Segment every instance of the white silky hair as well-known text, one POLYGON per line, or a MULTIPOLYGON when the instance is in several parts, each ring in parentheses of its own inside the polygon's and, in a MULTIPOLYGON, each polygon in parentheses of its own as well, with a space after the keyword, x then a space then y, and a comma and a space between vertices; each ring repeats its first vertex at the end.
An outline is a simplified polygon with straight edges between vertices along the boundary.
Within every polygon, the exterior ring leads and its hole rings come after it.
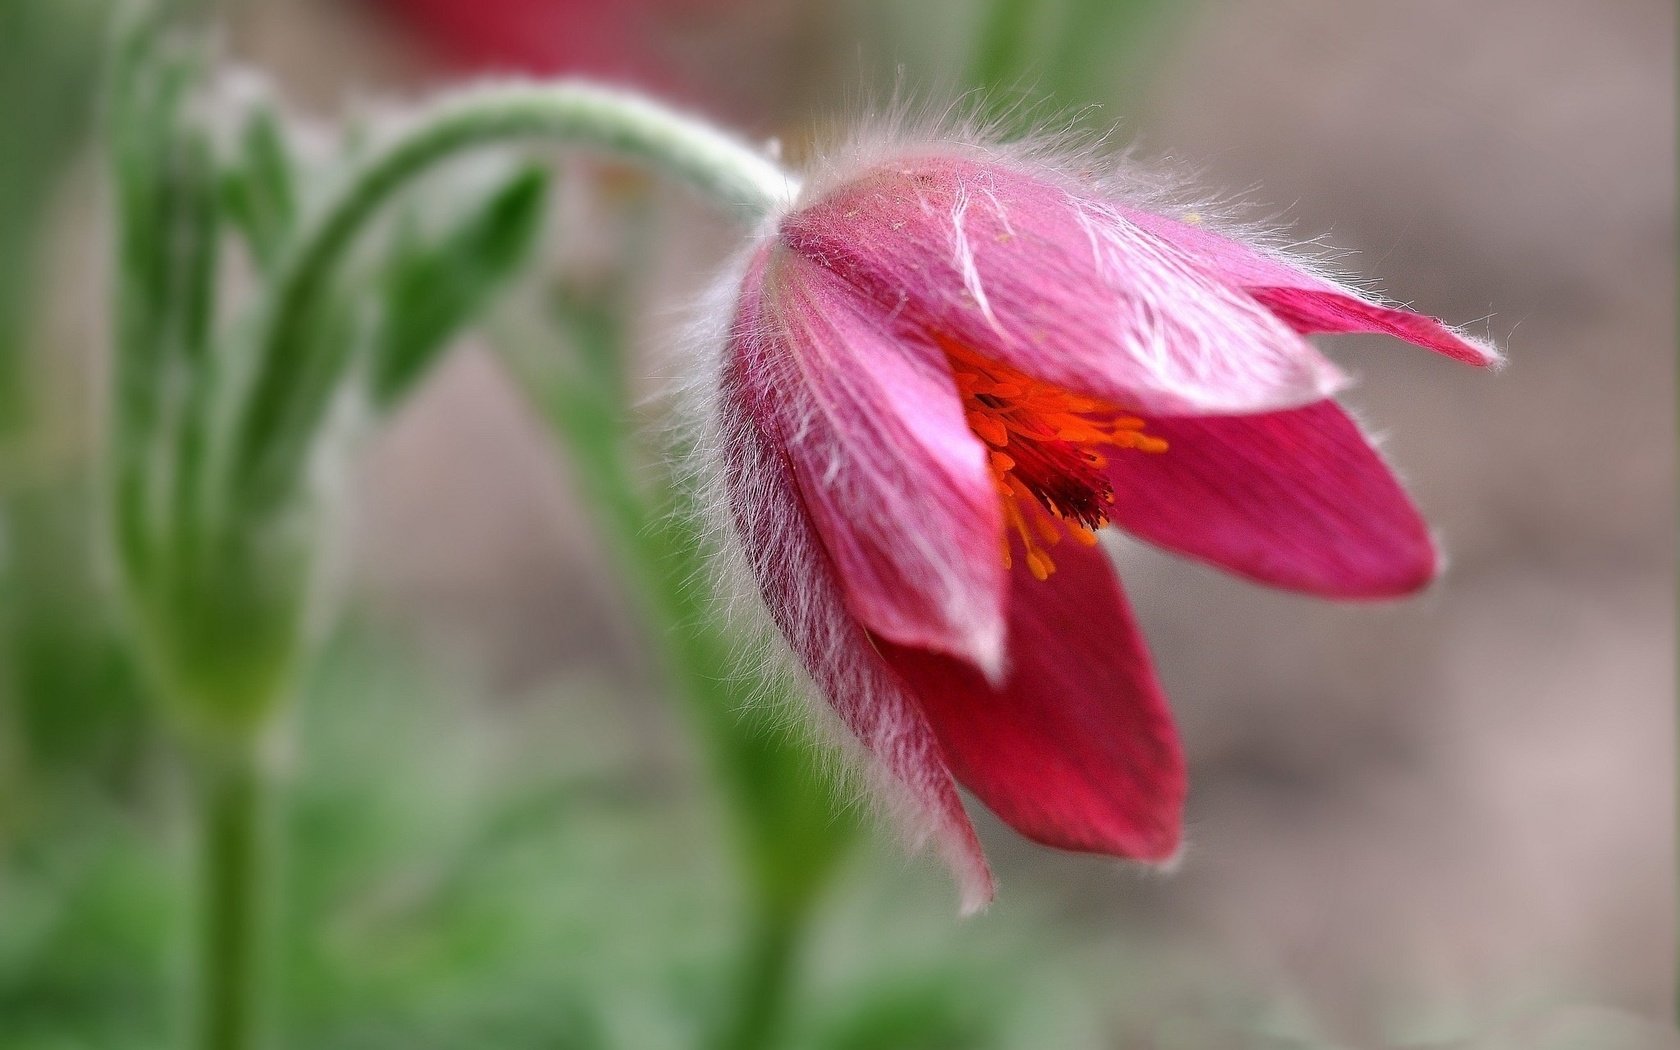
POLYGON ((871 651, 858 643, 864 632, 844 606, 831 565, 795 493, 777 487, 775 473, 761 468, 778 455, 741 406, 722 397, 726 353, 734 339, 763 339, 775 334, 738 331, 736 305, 751 257, 774 232, 768 227, 729 265, 702 296, 684 336, 678 341, 683 365, 671 390, 674 425, 667 436, 677 458, 684 496, 703 524, 710 579, 688 581, 709 593, 712 613, 741 641, 736 670, 743 703, 768 708, 779 732, 811 742, 825 759, 822 774, 849 793, 852 805, 872 809, 897 830, 912 853, 935 844, 959 881, 964 912, 977 910, 991 898, 991 879, 976 851, 963 848, 969 828, 942 826, 944 815, 931 805, 932 793, 955 788, 948 784, 903 782, 901 771, 944 767, 937 755, 917 754, 934 746, 925 729, 908 720, 904 689, 871 651), (790 636, 808 639, 812 669, 797 656, 761 598, 760 574, 771 572, 805 585, 788 587, 780 613, 790 636), (848 726, 823 696, 812 672, 861 716, 858 727, 848 726), (761 549, 748 550, 742 538, 748 535, 760 539, 761 549))
POLYGON ((1111 202, 1189 222, 1249 247, 1263 255, 1340 286, 1370 304, 1403 308, 1407 305, 1379 294, 1375 277, 1358 273, 1347 265, 1358 250, 1334 247, 1323 234, 1306 239, 1292 234, 1285 212, 1257 202, 1255 185, 1236 192, 1216 193, 1207 188, 1205 172, 1169 155, 1146 157, 1138 143, 1120 141, 1120 127, 1094 128, 1087 117, 1096 107, 1070 111, 1022 102, 1004 112, 986 115, 983 98, 972 91, 951 102, 936 103, 914 99, 900 89, 893 99, 881 105, 862 105, 863 117, 830 121, 828 126, 843 129, 815 145, 791 211, 807 208, 867 171, 909 157, 947 157, 1008 166, 1060 186, 1074 196, 1092 202, 1111 202), (1031 132, 1011 132, 1012 127, 1030 124, 1031 132))

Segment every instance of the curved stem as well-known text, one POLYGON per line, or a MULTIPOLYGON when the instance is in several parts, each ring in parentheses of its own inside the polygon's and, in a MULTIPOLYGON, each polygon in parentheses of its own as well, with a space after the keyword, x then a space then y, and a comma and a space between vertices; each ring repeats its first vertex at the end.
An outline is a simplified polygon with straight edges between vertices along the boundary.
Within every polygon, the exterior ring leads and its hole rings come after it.
POLYGON ((640 96, 587 83, 561 81, 482 88, 456 95, 421 116, 416 123, 361 164, 330 201, 293 241, 271 287, 256 340, 256 374, 236 450, 236 462, 246 467, 288 409, 286 387, 302 370, 287 358, 296 335, 314 320, 318 297, 368 221, 401 190, 445 160, 494 144, 536 140, 593 148, 631 159, 685 182, 735 212, 744 222, 756 222, 791 200, 798 189, 797 181, 751 146, 698 119, 680 113, 640 96))
POLYGON ((329 269, 371 213, 396 190, 444 159, 491 143, 536 139, 597 148, 632 158, 682 180, 754 220, 785 202, 798 187, 791 177, 751 147, 709 125, 640 96, 587 83, 563 82, 482 88, 455 96, 424 116, 408 131, 366 162, 297 242, 299 247, 279 281, 281 306, 300 291, 309 274, 329 269))

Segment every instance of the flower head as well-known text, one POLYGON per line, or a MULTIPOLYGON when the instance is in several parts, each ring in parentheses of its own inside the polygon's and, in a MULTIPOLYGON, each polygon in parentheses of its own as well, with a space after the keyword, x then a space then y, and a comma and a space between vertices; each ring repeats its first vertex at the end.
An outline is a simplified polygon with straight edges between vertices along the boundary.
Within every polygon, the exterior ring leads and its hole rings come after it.
POLYGON ((732 523, 773 620, 824 698, 862 748, 877 782, 943 850, 971 908, 990 899, 992 879, 955 787, 960 782, 1019 833, 1048 845, 1156 863, 1178 851, 1186 772, 1174 725, 1119 582, 1096 537, 1111 524, 1152 543, 1271 585, 1338 598, 1396 597, 1426 585, 1439 565, 1427 526, 1363 433, 1331 399, 1344 378, 1302 335, 1311 332, 1383 331, 1476 365, 1494 362, 1492 351, 1435 320, 1385 305, 1287 260, 1026 157, 948 147, 882 159, 807 192, 754 249, 741 280, 716 388, 732 523))

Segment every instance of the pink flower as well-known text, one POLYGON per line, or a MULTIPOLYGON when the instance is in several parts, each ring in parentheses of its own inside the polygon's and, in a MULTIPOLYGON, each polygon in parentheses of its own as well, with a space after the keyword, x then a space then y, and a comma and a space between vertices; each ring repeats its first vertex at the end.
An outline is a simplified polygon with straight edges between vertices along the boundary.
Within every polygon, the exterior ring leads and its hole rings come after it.
POLYGON ((877 787, 942 848, 970 909, 991 899, 992 877, 955 787, 960 782, 1020 834, 1048 846, 1160 863, 1178 852, 1187 773, 1172 719, 1116 575, 1095 536, 1105 525, 1266 584, 1342 599, 1383 598, 1416 592, 1438 572, 1438 558, 1427 525, 1357 425, 1330 398, 1344 379, 1301 333, 1383 331, 1473 364, 1492 364, 1494 352, 1432 319, 1384 305, 1285 260, 1185 221, 1132 206, 1092 182, 1025 159, 949 149, 885 161, 807 195, 750 256, 719 376, 726 487, 736 532, 775 623, 834 712, 863 748, 877 787))

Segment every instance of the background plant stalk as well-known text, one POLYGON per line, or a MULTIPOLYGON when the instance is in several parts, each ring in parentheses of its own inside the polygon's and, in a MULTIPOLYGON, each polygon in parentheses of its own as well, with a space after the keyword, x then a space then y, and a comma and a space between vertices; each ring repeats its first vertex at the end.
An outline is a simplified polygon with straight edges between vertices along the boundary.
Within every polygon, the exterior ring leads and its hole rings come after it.
POLYGON ((269 1007, 264 991, 270 977, 273 912, 273 882, 279 867, 276 803, 280 792, 273 756, 273 732, 258 731, 227 747, 199 752, 194 773, 200 825, 200 888, 203 912, 199 954, 201 996, 198 1041, 207 1050, 251 1050, 261 1044, 269 1007))
MULTIPOLYGON (((279 791, 270 750, 296 684, 313 660, 323 590, 318 555, 330 494, 320 492, 320 462, 347 455, 330 420, 344 390, 364 382, 344 272, 355 248, 407 189, 448 160, 514 142, 537 140, 614 152, 687 182, 746 221, 756 221, 788 198, 796 185, 779 167, 721 131, 635 95, 579 83, 538 83, 463 91, 419 113, 407 128, 367 153, 320 208, 295 222, 283 136, 255 120, 243 194, 227 199, 215 150, 184 104, 196 82, 197 58, 158 51, 144 29, 120 47, 111 117, 120 225, 118 369, 110 478, 111 527, 132 625, 166 715, 194 756, 203 877, 199 1045, 206 1050, 251 1050, 266 1038, 270 981, 267 941, 277 847, 273 819, 279 791), (218 258, 227 219, 241 226, 265 279, 250 325, 227 334, 217 329, 218 258), (253 204, 270 201, 266 228, 253 204)), ((736 804, 747 869, 779 913, 797 914, 827 871, 783 831, 806 824, 807 809, 786 806, 784 783, 806 792, 802 756, 752 727, 737 725, 715 686, 694 707, 736 804)), ((650 538, 633 552, 634 575, 662 625, 700 623, 676 580, 692 576, 695 536, 649 530, 650 507, 633 497, 617 441, 597 461, 592 496, 624 535, 650 538), (655 565, 673 550, 687 550, 689 565, 655 565)), ((370 361, 374 388, 359 390, 366 402, 390 410, 449 341, 441 327, 414 358, 370 361)), ((727 641, 700 630, 674 649, 687 682, 728 679, 727 641)), ((520 224, 543 185, 516 182, 483 212, 485 222, 520 224)), ((617 399, 593 407, 613 413, 617 399)))

